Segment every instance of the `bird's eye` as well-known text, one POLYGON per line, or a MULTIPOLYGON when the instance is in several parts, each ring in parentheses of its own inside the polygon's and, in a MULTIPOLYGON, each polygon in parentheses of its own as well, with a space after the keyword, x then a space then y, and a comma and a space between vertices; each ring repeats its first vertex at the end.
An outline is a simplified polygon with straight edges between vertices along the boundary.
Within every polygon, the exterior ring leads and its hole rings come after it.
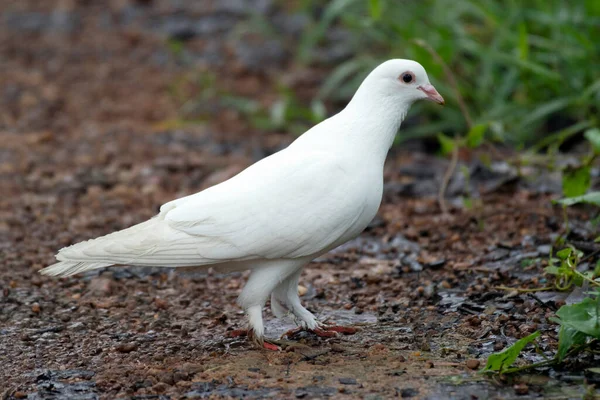
POLYGON ((411 72, 404 72, 400 77, 401 80, 405 83, 409 83, 413 82, 415 78, 413 73, 411 72))

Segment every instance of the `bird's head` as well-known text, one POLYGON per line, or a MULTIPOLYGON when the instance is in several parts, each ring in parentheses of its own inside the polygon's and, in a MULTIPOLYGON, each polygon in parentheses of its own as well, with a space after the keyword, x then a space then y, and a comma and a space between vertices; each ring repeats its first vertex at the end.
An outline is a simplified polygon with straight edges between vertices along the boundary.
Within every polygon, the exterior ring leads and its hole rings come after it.
POLYGON ((444 99, 430 83, 425 69, 417 62, 405 59, 392 59, 381 64, 373 70, 365 80, 365 84, 372 90, 380 95, 388 96, 409 105, 418 100, 426 99, 442 105, 445 103, 444 99))

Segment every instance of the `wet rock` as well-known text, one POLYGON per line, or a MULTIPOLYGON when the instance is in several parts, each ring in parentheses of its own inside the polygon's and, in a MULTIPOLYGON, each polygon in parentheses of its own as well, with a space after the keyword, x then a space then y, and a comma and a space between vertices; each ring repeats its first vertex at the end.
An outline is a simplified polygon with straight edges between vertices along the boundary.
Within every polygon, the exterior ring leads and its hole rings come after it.
POLYGON ((276 388, 265 388, 251 389, 246 386, 234 386, 232 380, 230 385, 214 380, 210 382, 196 382, 191 386, 192 390, 186 393, 183 398, 202 398, 211 397, 220 398, 224 397, 233 398, 265 398, 278 396, 280 389, 276 388))
POLYGON ((498 248, 487 254, 484 258, 487 261, 498 261, 503 259, 509 256, 510 252, 510 250, 503 248, 498 248))
POLYGON ((337 391, 335 388, 331 387, 310 386, 302 387, 295 390, 295 398, 317 398, 330 397, 334 395, 337 391))
POLYGON ((160 373, 156 376, 159 381, 169 385, 173 385, 177 382, 176 381, 172 372, 162 372, 164 373, 160 373))
POLYGON ((405 388, 400 390, 400 395, 403 398, 411 398, 417 396, 419 393, 418 389, 410 388, 405 388))
POLYGON ((393 248, 394 248, 400 253, 416 253, 420 252, 420 247, 418 244, 407 239, 401 235, 396 235, 388 244, 393 248))
POLYGON ((402 265, 407 266, 411 271, 415 272, 419 272, 423 270, 423 266, 416 260, 416 256, 414 255, 408 255, 410 256, 403 257, 401 261, 402 265))
POLYGON ((434 261, 426 264, 427 268, 434 270, 437 270, 442 268, 446 263, 446 259, 440 259, 435 261, 434 261))
POLYGON ((52 13, 32 12, 8 12, 4 13, 2 20, 5 25, 10 29, 20 32, 30 32, 41 33, 46 31, 65 32, 67 33, 72 32, 79 26, 80 20, 77 14, 64 10, 56 10, 52 13))
POLYGON ((86 328, 85 324, 83 322, 79 321, 72 324, 67 327, 67 330, 72 331, 84 331, 86 328))
POLYGON ((115 348, 116 351, 122 353, 129 353, 135 351, 138 347, 139 346, 135 343, 124 343, 117 345, 115 348))
POLYGON ((153 391, 157 392, 158 393, 163 393, 167 391, 169 387, 170 386, 163 382, 159 382, 152 387, 153 391))
POLYGON ((178 370, 174 372, 173 377, 174 381, 177 382, 184 381, 188 381, 190 378, 190 374, 187 373, 187 372, 180 370, 178 370))
POLYGON ((238 18, 232 15, 223 14, 219 15, 213 14, 209 14, 197 17, 184 13, 175 13, 154 18, 148 25, 150 29, 157 30, 163 33, 173 40, 185 41, 196 37, 212 35, 229 31, 233 28, 238 21, 238 18))

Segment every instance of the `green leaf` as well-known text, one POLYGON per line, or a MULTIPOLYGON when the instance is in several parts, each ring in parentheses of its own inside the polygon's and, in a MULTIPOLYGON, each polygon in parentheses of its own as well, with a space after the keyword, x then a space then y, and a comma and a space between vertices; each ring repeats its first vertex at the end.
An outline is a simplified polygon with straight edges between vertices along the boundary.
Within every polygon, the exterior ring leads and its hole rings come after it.
POLYGON ((495 371, 502 372, 512 365, 524 347, 535 340, 540 334, 539 330, 519 340, 509 347, 500 352, 490 355, 484 368, 483 371, 495 371))
POLYGON ((570 197, 562 199, 555 201, 556 203, 561 204, 565 206, 569 206, 580 203, 585 203, 600 206, 600 192, 596 191, 597 192, 591 192, 580 196, 570 197))
POLYGON ((382 11, 382 1, 378 0, 369 0, 369 12, 371 17, 374 21, 378 21, 381 17, 382 11))
POLYGON ((484 136, 488 126, 487 124, 479 124, 472 127, 469 131, 467 135, 466 142, 467 146, 471 148, 475 148, 479 146, 483 142, 484 136))
POLYGON ((584 134, 585 137, 591 144, 595 154, 600 154, 600 129, 596 128, 593 128, 586 130, 584 134))
POLYGON ((520 59, 524 60, 528 60, 529 48, 528 39, 527 28, 525 23, 521 23, 519 26, 519 55, 520 59))
POLYGON ((600 305, 600 296, 593 299, 588 297, 584 299, 579 303, 562 306, 556 313, 560 320, 562 326, 566 326, 575 330, 586 334, 595 338, 600 338, 600 317, 599 313, 600 305))
POLYGON ((571 197, 583 195, 589 188, 591 183, 590 166, 583 166, 578 168, 568 168, 563 171, 562 183, 563 193, 566 197, 571 197))
POLYGON ((559 259, 564 260, 568 258, 571 254, 573 250, 572 248, 568 247, 557 252, 556 255, 559 259))
POLYGON ((454 139, 449 137, 442 133, 438 133, 437 137, 440 144, 440 150, 442 154, 443 155, 447 155, 451 153, 456 145, 457 145, 454 139))
POLYGON ((575 345, 579 345, 584 344, 588 336, 588 335, 573 328, 562 324, 559 333, 559 342, 558 351, 556 357, 560 363, 562 362, 569 350, 575 345))
POLYGON ((560 273, 559 268, 555 266, 549 266, 544 269, 544 271, 548 274, 555 275, 559 275, 560 273))

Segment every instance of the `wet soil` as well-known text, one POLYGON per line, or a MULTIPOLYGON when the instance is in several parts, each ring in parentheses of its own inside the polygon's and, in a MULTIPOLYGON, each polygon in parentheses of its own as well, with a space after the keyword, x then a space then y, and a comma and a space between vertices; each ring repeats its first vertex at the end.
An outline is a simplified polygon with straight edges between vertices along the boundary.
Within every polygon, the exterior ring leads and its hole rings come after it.
MULTIPOLYGON (((250 124, 239 111, 204 101, 205 122, 179 125, 184 102, 173 85, 184 86, 184 99, 193 99, 203 91, 189 76, 211 70, 222 86, 267 104, 277 96, 276 82, 282 75, 299 85, 299 98, 311 98, 324 74, 322 68, 298 68, 285 49, 303 27, 301 17, 284 13, 268 1, 189 2, 112 1, 103 6, 90 1, 5 1, 0 12, 0 152, 2 180, 0 204, 0 391, 6 399, 187 398, 478 398, 580 398, 584 390, 582 369, 596 362, 593 357, 534 375, 489 379, 477 373, 491 353, 538 329, 543 333, 539 351, 551 357, 556 350, 557 328, 549 319, 570 294, 549 292, 530 295, 498 287, 540 287, 549 284, 542 272, 553 240, 564 232, 563 213, 551 204, 561 186, 552 174, 525 171, 525 178, 500 161, 486 168, 467 155, 462 161, 471 171, 469 182, 457 171, 449 187, 450 215, 442 215, 435 196, 448 162, 424 151, 421 141, 392 149, 385 169, 385 197, 378 216, 359 238, 316 260, 305 269, 300 287, 304 304, 322 319, 360 327, 358 334, 325 339, 302 333, 285 343, 281 352, 259 351, 243 338, 229 337, 228 332, 245 327, 242 311, 234 304, 247 276, 137 268, 108 269, 64 279, 48 279, 37 274, 61 247, 130 226, 154 215, 162 203, 220 182, 289 143, 295 137, 282 132, 265 133, 250 124), (255 37, 240 39, 239 31, 259 6, 282 33, 263 46, 255 37), (173 51, 173 39, 186 40, 184 50, 173 51), (474 207, 466 208, 464 199, 470 195, 474 207)), ((594 250, 590 209, 569 210, 572 238, 594 250)), ((265 308, 267 336, 275 338, 294 326, 289 320, 277 320, 265 308)), ((523 356, 529 362, 543 359, 532 349, 523 356)))

